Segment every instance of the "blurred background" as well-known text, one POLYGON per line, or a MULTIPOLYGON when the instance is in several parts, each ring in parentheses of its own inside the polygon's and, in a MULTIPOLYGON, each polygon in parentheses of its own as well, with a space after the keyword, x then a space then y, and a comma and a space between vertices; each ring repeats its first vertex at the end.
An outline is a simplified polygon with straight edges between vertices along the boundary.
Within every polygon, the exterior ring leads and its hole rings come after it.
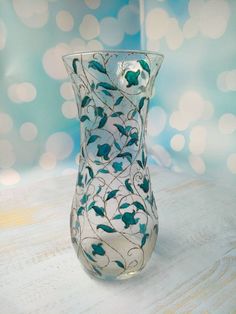
POLYGON ((76 118, 77 112, 73 93, 61 57, 69 52, 108 49, 146 49, 161 52, 165 57, 150 105, 147 141, 150 155, 150 162, 179 173, 186 172, 219 180, 225 184, 236 184, 236 0, 147 0, 143 1, 133 0, 69 0, 0 0, 0 82, 1 86, 0 103, 0 188, 57 175, 64 175, 77 172, 79 147, 79 122, 76 118))

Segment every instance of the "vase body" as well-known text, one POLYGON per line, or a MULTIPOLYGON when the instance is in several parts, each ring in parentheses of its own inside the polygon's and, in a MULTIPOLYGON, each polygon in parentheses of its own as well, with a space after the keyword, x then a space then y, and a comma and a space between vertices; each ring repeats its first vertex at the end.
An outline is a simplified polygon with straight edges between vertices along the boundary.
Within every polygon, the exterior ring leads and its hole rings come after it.
POLYGON ((78 257, 84 267, 91 275, 104 279, 118 279, 127 278, 139 272, 145 265, 150 258, 156 243, 158 231, 158 218, 156 205, 151 185, 150 176, 147 164, 147 155, 145 141, 148 105, 154 82, 163 59, 160 54, 142 51, 100 51, 74 54, 63 57, 65 65, 70 77, 77 101, 80 124, 80 143, 79 170, 75 193, 72 204, 70 224, 72 242, 78 257))

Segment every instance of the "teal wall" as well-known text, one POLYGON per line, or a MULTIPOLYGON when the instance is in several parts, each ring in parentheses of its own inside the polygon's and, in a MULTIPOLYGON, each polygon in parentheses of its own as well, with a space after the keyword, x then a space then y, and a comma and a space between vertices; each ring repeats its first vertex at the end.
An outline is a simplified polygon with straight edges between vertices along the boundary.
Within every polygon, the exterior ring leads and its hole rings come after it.
POLYGON ((60 56, 70 52, 82 50, 113 49, 141 49, 158 50, 166 56, 157 81, 157 87, 152 99, 149 117, 148 140, 151 161, 178 172, 186 171, 200 175, 204 175, 236 183, 236 39, 236 1, 232 0, 167 0, 163 1, 151 0, 140 1, 134 0, 79 0, 64 1, 60 0, 0 0, 0 82, 1 86, 0 101, 0 185, 4 187, 12 184, 23 183, 27 180, 68 173, 76 171, 77 156, 79 149, 79 124, 76 118, 76 106, 67 76, 60 56))

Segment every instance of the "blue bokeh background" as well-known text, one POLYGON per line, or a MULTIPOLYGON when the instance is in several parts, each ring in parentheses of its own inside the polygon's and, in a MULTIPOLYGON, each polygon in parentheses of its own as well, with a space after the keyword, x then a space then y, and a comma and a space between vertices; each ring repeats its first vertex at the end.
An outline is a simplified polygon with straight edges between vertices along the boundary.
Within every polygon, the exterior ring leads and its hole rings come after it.
POLYGON ((43 0, 34 1, 26 0, 0 0, 0 82, 1 86, 0 101, 0 183, 2 187, 22 183, 27 180, 76 172, 79 148, 79 123, 76 117, 76 107, 73 94, 61 59, 62 55, 76 51, 108 49, 146 49, 160 51, 166 56, 158 78, 155 91, 150 106, 148 133, 148 142, 150 161, 177 172, 189 172, 199 175, 205 175, 231 184, 236 182, 236 46, 236 2, 232 0, 187 0, 181 1, 167 0, 163 1, 149 0, 145 1, 131 0, 87 0, 83 1, 43 0))

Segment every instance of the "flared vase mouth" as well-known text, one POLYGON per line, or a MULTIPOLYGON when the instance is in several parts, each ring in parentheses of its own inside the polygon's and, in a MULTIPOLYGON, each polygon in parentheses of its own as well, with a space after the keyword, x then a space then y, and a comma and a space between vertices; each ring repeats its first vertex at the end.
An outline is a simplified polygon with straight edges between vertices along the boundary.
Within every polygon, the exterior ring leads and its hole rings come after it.
POLYGON ((164 59, 164 55, 161 53, 155 51, 143 50, 128 50, 122 49, 124 50, 104 50, 86 51, 81 51, 75 52, 61 56, 64 61, 69 58, 74 58, 80 56, 98 54, 96 53, 103 54, 137 54, 150 55, 154 55, 162 59, 162 60, 164 59))

